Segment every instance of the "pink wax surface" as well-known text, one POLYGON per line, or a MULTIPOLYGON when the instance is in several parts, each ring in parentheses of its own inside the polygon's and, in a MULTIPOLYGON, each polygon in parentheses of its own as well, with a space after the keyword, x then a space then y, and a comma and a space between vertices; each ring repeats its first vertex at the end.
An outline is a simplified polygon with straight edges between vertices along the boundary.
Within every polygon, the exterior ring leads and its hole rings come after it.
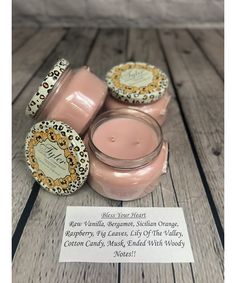
POLYGON ((138 104, 124 103, 116 99, 110 94, 106 98, 104 106, 106 110, 111 110, 120 108, 124 108, 128 107, 142 111, 150 115, 161 125, 165 122, 167 111, 167 107, 170 101, 171 97, 171 96, 167 91, 160 99, 152 103, 148 104, 138 104))
POLYGON ((149 154, 158 146, 159 142, 157 135, 154 129, 142 121, 137 119, 123 118, 114 118, 107 121, 100 125, 96 130, 93 135, 93 142, 96 147, 102 152, 107 155, 114 158, 123 159, 137 159, 149 154))
MULTIPOLYGON (((88 137, 86 134, 84 141, 88 150, 90 161, 90 165, 88 180, 89 185, 97 192, 102 195, 111 199, 127 201, 140 198, 153 191, 157 186, 160 176, 166 172, 168 152, 168 144, 164 141, 160 152, 151 161, 137 167, 128 169, 109 165, 98 157, 88 144, 88 137)), ((152 152, 160 142, 160 138, 152 127, 145 122, 134 118, 120 117, 115 117, 100 124, 95 130, 92 137, 93 144, 103 153, 110 157, 124 159, 126 164, 131 160, 140 158, 152 152)))
POLYGON ((82 67, 81 69, 71 72, 65 79, 60 82, 60 85, 56 93, 49 95, 42 111, 43 118, 50 120, 57 120, 65 122, 73 128, 79 133, 84 133, 91 121, 96 115, 102 106, 105 100, 107 92, 107 88, 105 83, 88 70, 82 67))

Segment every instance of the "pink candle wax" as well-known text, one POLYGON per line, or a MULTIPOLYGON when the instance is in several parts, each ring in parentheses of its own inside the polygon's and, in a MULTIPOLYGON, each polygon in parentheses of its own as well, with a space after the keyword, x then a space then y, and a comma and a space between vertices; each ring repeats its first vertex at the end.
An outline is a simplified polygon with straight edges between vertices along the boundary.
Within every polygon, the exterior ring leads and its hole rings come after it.
POLYGON ((102 81, 87 69, 81 68, 75 72, 68 74, 61 85, 58 89, 56 93, 56 97, 50 95, 46 104, 41 113, 43 119, 52 120, 57 120, 65 122, 73 128, 79 133, 83 133, 88 128, 89 124, 98 112, 102 106, 104 102, 106 96, 107 90, 105 85, 103 81, 102 81))
POLYGON ((166 172, 166 168, 168 151, 168 146, 166 142, 163 142, 161 130, 158 124, 149 116, 142 112, 131 109, 119 109, 121 110, 108 111, 102 114, 98 117, 90 128, 89 136, 85 138, 90 158, 90 170, 88 182, 95 191, 108 198, 119 200, 131 200, 142 197, 154 190, 161 175, 166 172))
POLYGON ((69 125, 79 133, 82 134, 85 132, 89 125, 101 108, 105 100, 107 92, 106 84, 90 71, 88 67, 83 67, 79 69, 71 69, 68 65, 70 64, 64 59, 60 59, 54 66, 52 70, 48 74, 39 88, 38 91, 31 100, 26 110, 27 115, 36 117, 39 120, 55 120, 64 122, 69 125))
POLYGON ((113 96, 109 95, 106 99, 104 105, 105 110, 111 110, 121 108, 127 108, 127 107, 139 110, 144 112, 150 115, 161 125, 163 125, 166 119, 167 113, 167 108, 171 98, 171 96, 167 91, 160 99, 149 104, 140 104, 124 103, 114 98, 113 96))
POLYGON ((150 127, 144 122, 139 120, 127 118, 114 118, 105 122, 97 128, 93 135, 93 142, 96 147, 102 152, 114 158, 125 159, 135 159, 140 158, 150 153, 154 150, 158 143, 158 138, 154 130, 150 127))

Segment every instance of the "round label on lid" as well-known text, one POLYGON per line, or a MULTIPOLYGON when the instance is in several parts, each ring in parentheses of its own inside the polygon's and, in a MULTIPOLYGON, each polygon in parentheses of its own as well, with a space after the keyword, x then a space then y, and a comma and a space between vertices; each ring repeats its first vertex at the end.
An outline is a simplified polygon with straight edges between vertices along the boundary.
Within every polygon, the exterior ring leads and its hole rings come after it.
POLYGON ((25 155, 27 163, 36 181, 45 189, 52 193, 60 195, 68 195, 74 192, 81 187, 84 183, 86 181, 89 169, 89 157, 85 146, 79 135, 68 125, 62 122, 52 120, 54 121, 43 121, 38 123, 33 126, 26 137, 25 148, 25 155))
POLYGON ((25 113, 28 116, 34 117, 40 107, 51 91, 58 80, 67 68, 69 66, 69 62, 66 59, 62 58, 60 58, 53 67, 48 73, 42 82, 37 91, 33 96, 26 108, 25 113))
POLYGON ((126 63, 115 66, 107 73, 106 77, 106 81, 109 89, 112 95, 116 98, 124 102, 131 103, 140 103, 147 104, 155 101, 159 99, 163 96, 168 86, 168 79, 166 75, 158 68, 152 65, 140 62, 128 62, 126 63))

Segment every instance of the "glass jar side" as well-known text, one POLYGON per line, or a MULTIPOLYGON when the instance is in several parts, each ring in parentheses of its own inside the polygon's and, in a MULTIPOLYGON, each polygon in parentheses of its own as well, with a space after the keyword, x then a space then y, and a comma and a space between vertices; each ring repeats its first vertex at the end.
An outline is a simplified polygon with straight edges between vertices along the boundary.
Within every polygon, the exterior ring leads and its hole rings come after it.
POLYGON ((62 79, 58 83, 52 94, 51 98, 48 99, 47 102, 42 110, 40 119, 56 120, 63 121, 75 129, 79 133, 83 135, 96 115, 101 108, 105 100, 107 93, 107 89, 104 82, 89 70, 87 66, 76 69, 69 70, 62 79))
POLYGON ((90 158, 90 170, 88 180, 89 185, 97 192, 107 198, 126 201, 140 198, 153 191, 157 186, 160 176, 166 172, 168 155, 168 144, 163 139, 161 128, 153 118, 143 112, 132 109, 120 109, 118 110, 108 111, 98 116, 90 127, 89 131, 85 138, 85 143, 87 147, 90 158), (159 138, 159 142, 154 151, 147 155, 135 160, 126 160, 113 158, 105 154, 98 149, 96 147, 93 142, 93 134, 98 127, 103 123, 115 117, 126 117, 128 116, 137 119, 141 119, 147 123, 147 125, 154 128, 159 138))
POLYGON ((128 103, 123 102, 117 99, 110 94, 108 95, 104 105, 105 110, 112 110, 122 108, 131 108, 139 110, 144 112, 148 114, 154 118, 160 125, 163 125, 166 119, 167 114, 168 106, 171 100, 171 96, 167 90, 164 95, 158 100, 148 104, 128 103))
POLYGON ((143 197, 154 190, 157 186, 161 176, 166 173, 168 154, 168 144, 164 141, 159 155, 155 157, 152 161, 145 165, 136 168, 122 169, 115 167, 109 165, 99 160, 95 154, 88 145, 88 140, 85 139, 85 143, 87 146, 88 151, 90 160, 90 164, 89 175, 87 181, 90 186, 98 193, 108 198, 116 200, 128 201, 136 199, 143 197))

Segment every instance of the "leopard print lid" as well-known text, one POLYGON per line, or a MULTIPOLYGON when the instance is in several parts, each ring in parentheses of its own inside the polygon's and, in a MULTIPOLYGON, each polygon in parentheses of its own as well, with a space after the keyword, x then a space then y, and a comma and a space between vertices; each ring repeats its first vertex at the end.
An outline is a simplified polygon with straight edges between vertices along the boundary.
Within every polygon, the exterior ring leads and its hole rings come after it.
POLYGON ((33 96, 26 108, 25 113, 27 116, 34 117, 40 107, 53 88, 55 84, 67 68, 69 66, 69 62, 66 59, 62 58, 60 58, 53 67, 48 73, 42 82, 37 91, 33 96))
POLYGON ((32 175, 35 179, 43 188, 52 193, 59 195, 68 195, 76 191, 83 185, 87 178, 89 170, 89 157, 85 145, 79 135, 71 127, 64 123, 59 121, 49 120, 51 121, 42 121, 34 125, 29 132, 26 138, 25 145, 25 155, 28 166, 32 173, 32 175))
POLYGON ((111 95, 122 102, 142 104, 148 104, 155 101, 159 99, 164 95, 166 90, 168 86, 168 79, 165 73, 158 68, 152 65, 146 63, 140 62, 128 62, 113 67, 106 75, 106 82, 110 91, 111 95))

